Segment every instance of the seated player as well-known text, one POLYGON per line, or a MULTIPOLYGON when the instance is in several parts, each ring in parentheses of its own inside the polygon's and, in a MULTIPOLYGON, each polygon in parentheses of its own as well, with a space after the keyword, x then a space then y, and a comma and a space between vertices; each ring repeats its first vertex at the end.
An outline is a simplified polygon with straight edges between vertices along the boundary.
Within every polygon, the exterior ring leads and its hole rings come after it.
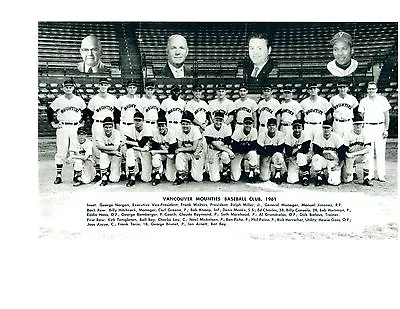
POLYGON ((122 140, 120 131, 114 129, 114 123, 112 117, 106 117, 103 121, 103 132, 99 132, 96 138, 95 146, 96 146, 100 153, 100 157, 99 162, 100 162, 101 178, 101 186, 106 186, 108 183, 108 181, 114 182, 118 182, 120 178, 121 160, 122 155, 121 151, 121 146, 122 140))
POLYGON ((232 150, 235 156, 231 163, 232 177, 233 181, 239 181, 241 174, 242 167, 241 169, 242 160, 248 160, 250 170, 248 175, 250 181, 254 181, 255 177, 255 170, 257 166, 258 160, 256 149, 257 149, 257 130, 253 126, 254 122, 252 117, 245 117, 243 120, 243 126, 237 126, 232 136, 232 150))
POLYGON ((150 130, 151 127, 144 126, 144 115, 140 112, 135 112, 134 117, 134 126, 131 132, 132 139, 127 135, 125 139, 126 151, 126 162, 128 169, 128 180, 125 186, 130 187, 136 184, 136 176, 139 172, 141 166, 141 180, 144 182, 151 182, 151 155, 149 151, 150 140, 152 133, 150 130))
POLYGON ((284 147, 288 173, 287 178, 287 183, 296 183, 300 180, 301 184, 304 186, 308 186, 310 182, 310 164, 312 155, 311 150, 311 139, 308 134, 307 135, 303 129, 303 122, 300 120, 293 120, 292 127, 293 133, 285 136, 285 143, 284 147))
POLYGON ((258 153, 260 156, 260 177, 262 181, 267 181, 271 179, 274 183, 281 184, 283 180, 284 176, 286 172, 286 167, 283 154, 284 146, 284 142, 285 136, 283 132, 277 130, 277 118, 269 118, 267 122, 267 131, 261 131, 258 137, 257 142, 258 153))
POLYGON ((154 186, 159 184, 161 180, 161 175, 163 174, 164 170, 163 162, 166 162, 165 173, 166 179, 171 182, 175 181, 176 176, 175 159, 175 155, 174 154, 177 147, 177 143, 176 136, 167 126, 167 121, 165 117, 160 117, 157 122, 158 128, 157 130, 153 132, 151 140, 150 153, 152 156, 152 165, 153 169, 152 174, 152 185, 154 186))
POLYGON ((87 139, 87 134, 84 128, 80 127, 78 130, 78 141, 71 144, 69 160, 73 163, 74 173, 73 182, 73 186, 79 186, 83 184, 87 184, 92 182, 95 176, 94 159, 92 153, 93 148, 93 144, 91 140, 87 139))
POLYGON ((344 166, 344 174, 343 178, 345 183, 352 182, 357 175, 355 172, 355 166, 357 163, 361 163, 363 167, 363 184, 367 186, 373 186, 371 179, 368 178, 369 173, 368 156, 369 150, 370 152, 371 143, 365 135, 363 130, 364 126, 363 118, 358 115, 353 119, 353 132, 348 136, 344 136, 344 143, 347 148, 345 161, 344 166))
POLYGON ((346 148, 343 143, 343 139, 339 135, 332 131, 332 121, 326 120, 323 123, 323 133, 316 136, 313 142, 313 150, 314 154, 312 158, 311 165, 316 174, 316 180, 315 185, 319 186, 326 182, 332 185, 339 185, 341 181, 341 169, 343 165, 345 156, 346 148))
POLYGON ((206 127, 204 132, 204 136, 208 145, 208 149, 207 153, 209 166, 209 174, 211 182, 216 182, 221 180, 225 182, 230 182, 230 165, 231 161, 234 157, 234 154, 230 148, 232 132, 230 125, 223 123, 224 119, 224 114, 221 110, 214 113, 213 123, 206 127))
POLYGON ((202 142, 202 136, 198 127, 191 124, 194 118, 192 113, 185 111, 182 116, 181 123, 181 130, 178 130, 177 137, 176 135, 178 145, 175 151, 176 156, 175 161, 177 172, 176 178, 174 184, 179 185, 183 183, 188 176, 189 162, 191 162, 191 168, 190 172, 192 179, 198 182, 203 180, 204 157, 204 153, 200 145, 202 142))

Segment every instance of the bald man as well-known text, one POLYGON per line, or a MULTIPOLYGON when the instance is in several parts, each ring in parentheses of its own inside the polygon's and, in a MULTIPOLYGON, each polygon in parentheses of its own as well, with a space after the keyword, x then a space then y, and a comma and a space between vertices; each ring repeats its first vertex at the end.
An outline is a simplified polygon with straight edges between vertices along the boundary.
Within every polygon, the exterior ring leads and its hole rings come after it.
POLYGON ((169 37, 167 45, 166 52, 168 59, 168 61, 163 70, 161 74, 163 77, 172 78, 181 78, 192 77, 192 73, 190 69, 184 63, 189 51, 186 39, 182 35, 174 34, 169 37))
POLYGON ((80 72, 91 73, 101 73, 106 71, 105 65, 101 62, 102 50, 101 43, 97 37, 93 35, 89 35, 84 38, 81 43, 80 52, 83 61, 78 64, 78 69, 80 72))

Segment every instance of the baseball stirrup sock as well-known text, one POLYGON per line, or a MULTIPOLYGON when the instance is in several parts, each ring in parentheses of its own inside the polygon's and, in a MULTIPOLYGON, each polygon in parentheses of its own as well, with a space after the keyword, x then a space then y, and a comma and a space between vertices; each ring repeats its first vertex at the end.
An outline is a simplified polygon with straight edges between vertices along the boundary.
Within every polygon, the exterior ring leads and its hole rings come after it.
POLYGON ((63 166, 62 164, 57 164, 56 167, 57 174, 61 175, 63 166))

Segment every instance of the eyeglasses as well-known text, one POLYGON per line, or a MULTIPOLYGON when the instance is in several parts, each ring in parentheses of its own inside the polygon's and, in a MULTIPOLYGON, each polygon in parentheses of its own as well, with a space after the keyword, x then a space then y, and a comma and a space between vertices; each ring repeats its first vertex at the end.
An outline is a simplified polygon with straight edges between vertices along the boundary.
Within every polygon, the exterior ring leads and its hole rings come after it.
POLYGON ((99 52, 99 49, 97 48, 87 49, 89 48, 81 48, 81 51, 86 53, 90 52, 90 51, 95 53, 99 52))

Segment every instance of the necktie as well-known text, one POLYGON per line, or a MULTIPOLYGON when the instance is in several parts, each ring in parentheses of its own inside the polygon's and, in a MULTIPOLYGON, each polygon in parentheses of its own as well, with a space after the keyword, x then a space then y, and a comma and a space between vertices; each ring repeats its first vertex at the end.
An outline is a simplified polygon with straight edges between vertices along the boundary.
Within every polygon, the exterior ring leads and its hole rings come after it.
POLYGON ((259 69, 256 65, 251 75, 251 77, 257 77, 258 71, 259 69))
POLYGON ((93 69, 91 67, 89 68, 87 73, 93 73, 93 69))

